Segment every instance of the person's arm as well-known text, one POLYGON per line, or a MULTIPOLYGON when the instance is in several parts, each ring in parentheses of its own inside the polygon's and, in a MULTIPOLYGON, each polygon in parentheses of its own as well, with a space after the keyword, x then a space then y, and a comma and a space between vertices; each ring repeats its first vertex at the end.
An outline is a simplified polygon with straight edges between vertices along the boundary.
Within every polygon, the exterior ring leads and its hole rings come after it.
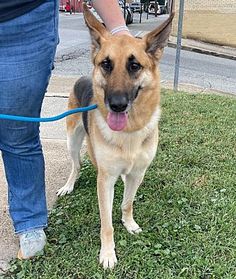
POLYGON ((103 21, 109 31, 115 35, 119 35, 124 34, 130 35, 130 33, 125 23, 123 14, 122 13, 117 0, 93 0, 93 6, 103 21))

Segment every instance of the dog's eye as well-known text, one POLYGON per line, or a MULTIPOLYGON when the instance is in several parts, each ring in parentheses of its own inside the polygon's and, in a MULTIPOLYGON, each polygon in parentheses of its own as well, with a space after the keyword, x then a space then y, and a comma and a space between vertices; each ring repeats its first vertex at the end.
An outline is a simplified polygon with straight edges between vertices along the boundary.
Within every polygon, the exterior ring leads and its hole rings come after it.
POLYGON ((113 70, 113 66, 111 60, 107 58, 108 59, 106 59, 101 62, 101 66, 104 71, 109 73, 113 70))
POLYGON ((139 71, 142 67, 139 63, 134 62, 130 62, 132 63, 129 63, 128 70, 129 68, 129 72, 135 72, 139 71))

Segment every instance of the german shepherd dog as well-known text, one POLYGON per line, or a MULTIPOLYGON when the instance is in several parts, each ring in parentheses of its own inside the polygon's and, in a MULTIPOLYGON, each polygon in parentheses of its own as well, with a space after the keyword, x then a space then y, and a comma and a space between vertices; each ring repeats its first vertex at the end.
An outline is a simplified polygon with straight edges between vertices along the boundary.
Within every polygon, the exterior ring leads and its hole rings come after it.
POLYGON ((74 89, 69 98, 68 109, 86 106, 93 103, 98 105, 98 109, 88 112, 67 116, 67 143, 69 152, 72 159, 72 171, 66 184, 58 191, 58 195, 64 195, 72 191, 80 169, 80 150, 84 139, 86 136, 88 153, 92 162, 97 170, 97 191, 101 223, 101 247, 99 259, 104 268, 113 268, 117 261, 115 250, 112 221, 112 211, 114 191, 114 185, 120 175, 124 183, 124 192, 122 206, 122 222, 130 234, 140 233, 142 230, 133 218, 133 203, 136 192, 144 177, 146 171, 155 156, 158 142, 158 123, 160 116, 160 78, 158 64, 171 31, 171 23, 174 16, 174 4, 172 3, 171 12, 167 20, 154 30, 141 39, 126 35, 112 36, 106 29, 94 16, 84 4, 84 18, 90 32, 92 44, 92 61, 94 66, 92 78, 82 77, 75 83, 74 89))

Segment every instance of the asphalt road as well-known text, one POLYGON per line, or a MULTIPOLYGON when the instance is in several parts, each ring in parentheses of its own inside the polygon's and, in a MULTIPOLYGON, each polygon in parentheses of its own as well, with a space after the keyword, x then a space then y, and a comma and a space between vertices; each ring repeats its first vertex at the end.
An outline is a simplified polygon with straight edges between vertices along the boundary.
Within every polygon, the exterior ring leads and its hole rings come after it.
MULTIPOLYGON (((179 80, 180 84, 198 86, 204 89, 211 89, 236 95, 236 61, 212 56, 181 50, 181 63, 179 80)), ((71 15, 62 13, 64 14, 60 14, 60 25, 59 29, 60 35, 60 43, 58 47, 54 73, 62 75, 75 75, 90 74, 91 72, 92 66, 90 62, 90 48, 89 50, 90 40, 88 30, 84 23, 83 17, 81 14, 71 15)), ((166 48, 165 53, 160 64, 162 81, 169 82, 173 82, 175 57, 175 49, 171 48, 166 48)), ((139 24, 139 15, 135 14, 134 24, 130 25, 131 34, 136 34, 140 31, 145 31, 154 29, 161 20, 163 20, 163 17, 158 17, 155 21, 153 16, 149 16, 149 20, 143 19, 143 23, 139 24)))

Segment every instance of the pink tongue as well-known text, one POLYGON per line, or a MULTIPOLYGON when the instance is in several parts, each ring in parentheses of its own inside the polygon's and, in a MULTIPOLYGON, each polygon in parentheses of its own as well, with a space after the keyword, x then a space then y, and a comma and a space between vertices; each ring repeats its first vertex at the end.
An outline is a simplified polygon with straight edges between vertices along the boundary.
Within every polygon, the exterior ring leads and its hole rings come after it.
POLYGON ((107 118, 107 122, 110 128, 115 131, 119 131, 124 129, 126 125, 127 121, 127 114, 125 113, 123 113, 109 112, 107 118))

